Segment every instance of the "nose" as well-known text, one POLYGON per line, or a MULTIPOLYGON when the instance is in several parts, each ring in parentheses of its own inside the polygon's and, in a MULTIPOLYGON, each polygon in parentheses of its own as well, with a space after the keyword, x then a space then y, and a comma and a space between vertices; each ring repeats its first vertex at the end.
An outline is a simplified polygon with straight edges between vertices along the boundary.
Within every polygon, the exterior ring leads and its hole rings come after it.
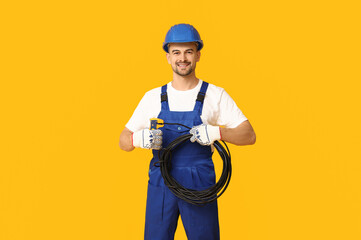
POLYGON ((181 53, 180 56, 180 60, 184 62, 185 61, 187 60, 187 57, 185 53, 181 53))

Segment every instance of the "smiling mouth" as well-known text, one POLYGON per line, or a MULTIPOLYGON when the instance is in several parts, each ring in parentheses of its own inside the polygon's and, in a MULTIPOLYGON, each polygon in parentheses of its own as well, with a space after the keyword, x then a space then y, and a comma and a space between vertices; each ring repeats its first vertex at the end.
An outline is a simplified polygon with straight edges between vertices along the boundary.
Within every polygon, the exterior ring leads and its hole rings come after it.
POLYGON ((185 68, 191 64, 189 63, 177 63, 177 67, 178 66, 181 68, 185 68))

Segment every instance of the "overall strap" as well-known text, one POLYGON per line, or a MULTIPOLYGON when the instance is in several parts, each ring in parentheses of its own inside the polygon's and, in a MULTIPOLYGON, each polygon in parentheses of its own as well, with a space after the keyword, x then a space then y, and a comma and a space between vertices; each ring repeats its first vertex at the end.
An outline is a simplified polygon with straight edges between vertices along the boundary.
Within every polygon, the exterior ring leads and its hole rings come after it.
POLYGON ((163 87, 162 85, 161 94, 161 110, 164 111, 169 111, 168 99, 167 92, 167 85, 166 83, 163 87))
POLYGON ((194 111, 198 111, 200 115, 202 114, 203 104, 206 92, 209 84, 207 82, 203 81, 201 88, 197 96, 196 103, 194 109, 194 111))

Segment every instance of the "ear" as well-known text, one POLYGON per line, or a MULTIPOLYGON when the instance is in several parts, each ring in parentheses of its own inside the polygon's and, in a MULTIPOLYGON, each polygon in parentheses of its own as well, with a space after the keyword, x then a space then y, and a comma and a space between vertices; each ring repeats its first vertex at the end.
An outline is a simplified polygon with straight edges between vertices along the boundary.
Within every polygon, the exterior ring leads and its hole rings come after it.
POLYGON ((169 64, 171 64, 170 58, 170 54, 168 53, 166 53, 166 57, 169 64))
POLYGON ((199 62, 200 61, 201 51, 197 51, 196 54, 196 62, 199 62))

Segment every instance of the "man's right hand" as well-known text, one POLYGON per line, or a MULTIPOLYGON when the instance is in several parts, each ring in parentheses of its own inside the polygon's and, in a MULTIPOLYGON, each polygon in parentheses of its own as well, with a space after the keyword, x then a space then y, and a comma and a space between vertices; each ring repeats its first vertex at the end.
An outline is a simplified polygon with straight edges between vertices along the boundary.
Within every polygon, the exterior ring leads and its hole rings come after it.
POLYGON ((162 148, 162 132, 160 129, 152 130, 146 129, 144 129, 133 133, 132 137, 133 141, 133 146, 148 149, 154 149, 158 150, 162 148))

